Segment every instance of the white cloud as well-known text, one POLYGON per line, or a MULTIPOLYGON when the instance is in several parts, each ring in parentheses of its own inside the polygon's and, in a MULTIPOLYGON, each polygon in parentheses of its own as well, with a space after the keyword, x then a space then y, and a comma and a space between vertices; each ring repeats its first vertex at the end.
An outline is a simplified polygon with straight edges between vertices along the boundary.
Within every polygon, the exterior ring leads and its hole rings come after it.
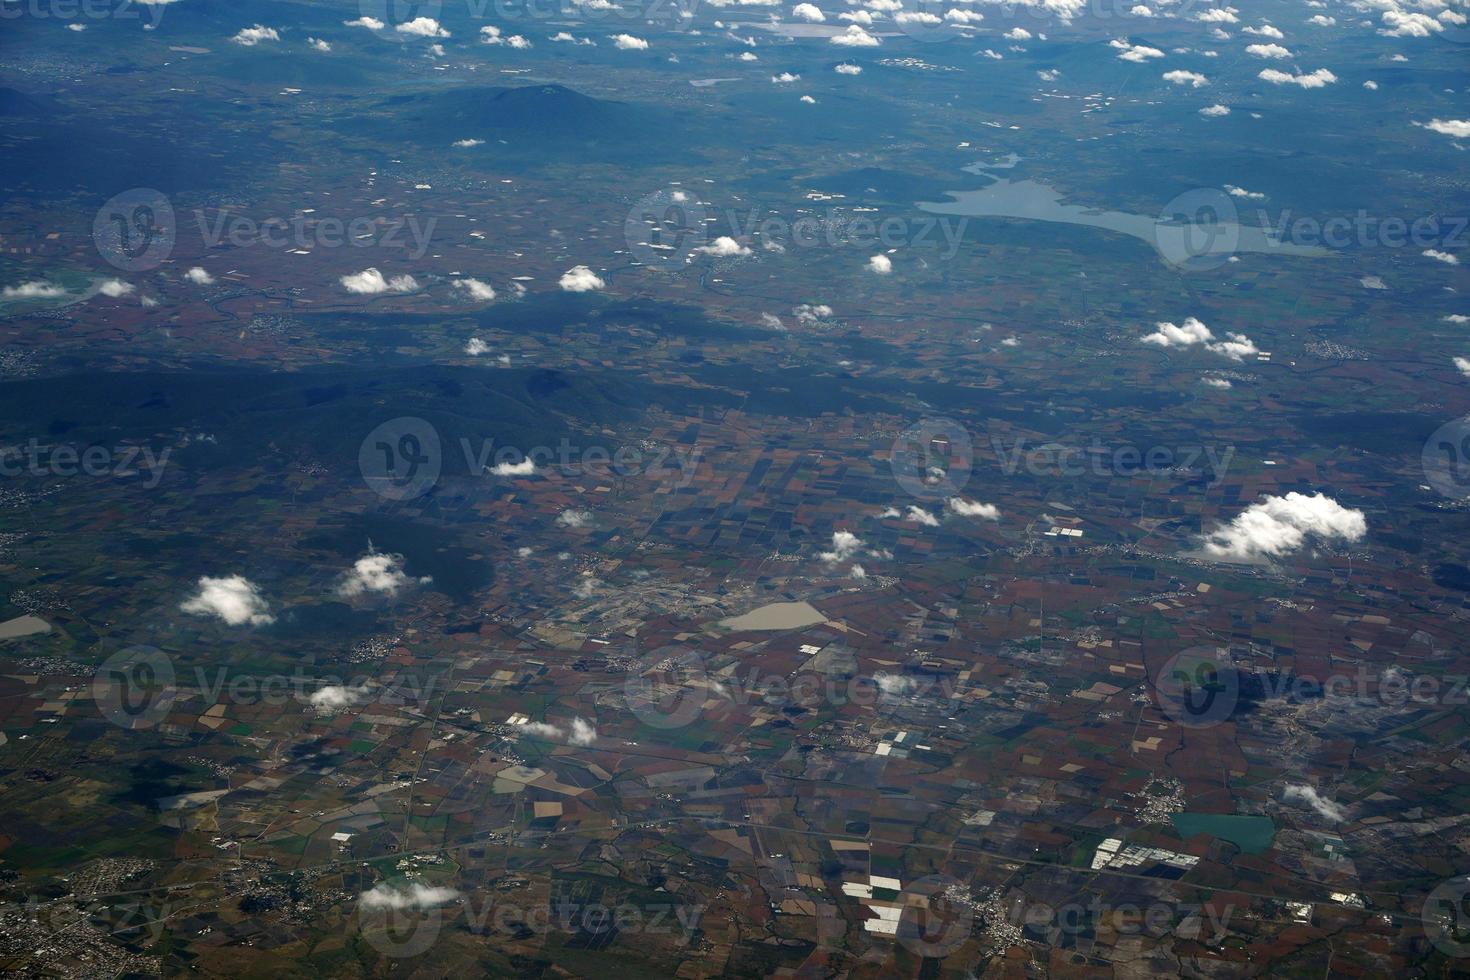
POLYGON ((821 9, 811 3, 799 3, 792 10, 792 18, 813 23, 824 23, 826 19, 821 9))
POLYGON ((488 352, 490 349, 489 345, 482 339, 477 337, 471 337, 466 343, 464 351, 468 356, 478 356, 488 352))
POLYGON ((887 255, 881 254, 877 254, 870 257, 867 264, 868 270, 876 274, 883 275, 887 275, 891 273, 892 269, 892 261, 887 255))
POLYGON ((591 746, 596 740, 597 735, 595 727, 591 723, 580 717, 573 717, 567 739, 571 744, 581 746, 591 746))
POLYGON ((585 265, 578 265, 564 273, 559 280, 559 285, 562 290, 570 292, 583 292, 599 290, 605 287, 605 282, 585 265))
POLYGON ((1363 82, 1362 87, 1367 90, 1372 91, 1378 90, 1379 86, 1377 82, 1373 80, 1367 80, 1363 82))
POLYGON ((943 14, 946 21, 964 26, 968 26, 980 23, 984 20, 984 15, 978 12, 959 8, 951 8, 943 14))
POLYGON ((255 585, 239 574, 219 578, 204 576, 198 580, 198 594, 180 604, 181 611, 195 615, 216 617, 230 625, 264 625, 274 622, 275 617, 269 613, 269 606, 255 585))
POLYGON ((993 504, 970 501, 959 497, 952 497, 947 502, 949 508, 959 515, 966 517, 975 517, 994 521, 998 521, 1000 517, 1000 512, 997 506, 993 504))
POLYGON ((910 505, 906 511, 906 519, 930 527, 938 526, 940 522, 932 513, 916 505, 910 505))
POLYGON ((832 36, 829 40, 831 44, 849 47, 876 47, 881 43, 878 39, 856 24, 848 26, 845 33, 832 36))
POLYGON ((771 82, 774 84, 788 84, 800 80, 800 75, 788 72, 784 72, 780 74, 771 76, 771 82))
POLYGON ((1267 195, 1263 193, 1249 191, 1241 187, 1235 185, 1225 184, 1225 190, 1232 196, 1253 200, 1262 200, 1266 199, 1267 195))
POLYGON ((1026 29, 1019 27, 1015 27, 1003 34, 1006 39, 1017 41, 1030 40, 1033 35, 1026 29))
POLYGON ((1319 14, 1309 18, 1308 23, 1313 25, 1326 27, 1335 26, 1337 22, 1334 17, 1319 14))
POLYGON ((25 282, 17 286, 4 288, 0 293, 5 298, 35 299, 50 298, 58 298, 66 295, 66 288, 47 282, 38 280, 25 282))
POLYGON ((645 40, 625 33, 617 35, 612 38, 615 46, 618 50, 647 50, 650 44, 645 40))
POLYGON ((496 476, 531 476, 537 471, 533 458, 527 457, 516 463, 503 461, 489 468, 489 474, 496 476))
POLYGON ((591 510, 577 510, 568 508, 562 511, 555 520, 558 525, 569 528, 583 528, 590 524, 593 518, 591 510))
POLYGON ((1212 332, 1208 327, 1196 318, 1188 317, 1181 326, 1168 322, 1157 322, 1155 331, 1140 338, 1141 342, 1168 348, 1201 345, 1206 349, 1238 361, 1249 355, 1258 353, 1258 349, 1247 336, 1237 333, 1227 333, 1226 340, 1216 341, 1212 332))
POLYGON ((1282 45, 1274 44, 1249 44, 1245 49, 1247 53, 1257 57, 1271 59, 1283 59, 1293 57, 1293 53, 1282 45))
POLYGON ((1207 118, 1213 118, 1226 116, 1231 113, 1231 108, 1222 104, 1215 104, 1199 110, 1199 114, 1207 118))
POLYGON ((1199 88, 1209 84, 1208 79, 1203 74, 1180 69, 1176 69, 1162 74, 1163 79, 1177 85, 1183 85, 1187 84, 1194 88, 1199 88))
POLYGON ((1219 389, 1229 389, 1233 387, 1232 382, 1227 378, 1212 376, 1203 376, 1200 380, 1202 384, 1219 389))
POLYGON ((1218 24, 1223 23, 1238 24, 1237 9, 1228 7, 1221 7, 1209 9, 1197 15, 1195 19, 1200 22, 1218 24))
POLYGON ((1258 77, 1265 81, 1278 85, 1293 84, 1305 89, 1317 89, 1336 82, 1337 78, 1329 69, 1321 68, 1306 74, 1293 74, 1275 69, 1266 69, 1260 72, 1258 77))
POLYGON ((365 15, 356 19, 343 22, 344 26, 355 27, 362 27, 371 30, 381 30, 386 26, 383 21, 365 15))
POLYGON ((1424 256, 1449 265, 1460 265, 1460 260, 1456 255, 1441 250, 1433 249, 1425 249, 1422 254, 1424 256))
POLYGON ((412 292, 419 289, 419 285, 412 275, 400 275, 387 280, 377 268, 369 268, 361 272, 341 277, 339 281, 343 288, 351 293, 369 295, 390 292, 412 292))
POLYGON ((874 674, 873 679, 881 692, 888 695, 899 696, 910 692, 917 686, 914 679, 907 676, 881 673, 874 674))
POLYGON ((399 33, 413 36, 435 38, 447 38, 451 36, 449 32, 443 28, 437 20, 431 17, 421 16, 409 21, 396 25, 395 30, 399 33))
POLYGON ((1284 787, 1283 800, 1289 803, 1299 803, 1313 810, 1324 819, 1336 823, 1346 821, 1346 812, 1342 806, 1323 797, 1314 786, 1298 784, 1291 784, 1284 787))
POLYGON ((1459 356, 1453 357, 1453 363, 1457 370, 1467 377, 1470 377, 1470 358, 1459 356))
POLYGON ((308 698, 308 704, 322 712, 329 713, 346 708, 358 703, 370 693, 370 688, 365 684, 357 687, 351 687, 340 685, 327 685, 311 693, 308 698))
POLYGON ((1265 24, 1259 27, 1249 26, 1242 29, 1242 33, 1271 38, 1279 41, 1285 37, 1284 33, 1270 24, 1265 24))
POLYGON ((1441 318, 1446 322, 1461 325, 1470 323, 1470 315, 1460 314, 1450 314, 1441 318))
POLYGON ((252 47, 264 41, 280 41, 279 33, 274 29, 257 24, 252 27, 242 29, 230 40, 237 45, 252 47))
POLYGON ((858 11, 845 12, 838 15, 838 19, 867 27, 871 26, 874 22, 872 15, 868 12, 864 10, 856 10, 858 11))
POLYGON ((710 244, 698 247, 694 251, 717 257, 730 257, 747 256, 752 254, 750 248, 742 245, 732 237, 726 236, 719 236, 710 244))
POLYGON ((466 293, 470 298, 476 301, 486 302, 495 299, 496 295, 494 288, 481 280, 473 278, 454 279, 453 287, 466 293))
POLYGON ((483 145, 485 141, 481 139, 471 138, 466 138, 455 141, 452 145, 457 148, 472 148, 478 146, 483 145))
POLYGON ((1404 37, 1423 38, 1432 36, 1443 31, 1443 23, 1424 13, 1391 9, 1383 12, 1381 19, 1387 28, 1378 32, 1389 37, 1404 37))
POLYGON ((934 14, 922 11, 906 11, 895 14, 894 20, 897 24, 902 25, 915 24, 925 26, 936 26, 942 23, 941 18, 934 14))
MULTIPOLYGON (((528 49, 532 46, 530 41, 523 36, 519 35, 504 36, 499 26, 487 25, 480 28, 480 35, 482 43, 493 45, 503 45, 520 50, 528 49)), ((574 40, 570 35, 566 35, 567 39, 574 40)), ((552 40, 559 40, 555 36, 552 40)))
POLYGON ((1470 138, 1470 120, 1443 120, 1435 118, 1423 126, 1431 131, 1456 138, 1470 138))
MULTIPOLYGON (((336 589, 337 594, 348 597, 353 597, 372 592, 394 595, 402 588, 415 582, 402 569, 402 556, 375 552, 370 552, 357 560, 352 568, 344 574, 336 589)), ((432 580, 427 577, 416 580, 420 584, 426 584, 432 580)))
POLYGON ((135 291, 135 287, 128 282, 118 279, 111 279, 103 281, 98 288, 100 294, 113 298, 122 297, 135 291))
POLYGON ((215 282, 214 278, 208 271, 201 267, 196 266, 191 268, 186 272, 185 277, 188 281, 197 285, 209 285, 215 282))
POLYGON ((1229 524, 1218 527, 1204 537, 1204 551, 1211 556, 1230 561, 1256 561, 1294 552, 1303 546, 1309 537, 1326 541, 1337 540, 1356 542, 1366 535, 1366 519, 1361 511, 1342 507, 1337 501, 1320 493, 1309 495, 1291 492, 1283 496, 1267 496, 1236 516, 1229 524))
POLYGON ((327 53, 332 50, 330 43, 321 39, 313 37, 309 37, 307 42, 310 47, 318 52, 327 53))
POLYGON ((1143 63, 1152 58, 1161 58, 1165 56, 1163 50, 1143 45, 1135 45, 1125 39, 1119 38, 1109 42, 1109 46, 1119 51, 1118 57, 1123 60, 1138 63, 1143 63))
POLYGON ((362 908, 370 910, 400 910, 414 908, 425 908, 445 904, 459 897, 459 892, 447 887, 428 886, 421 883, 412 883, 398 890, 384 883, 380 883, 372 889, 361 894, 359 901, 362 908))
POLYGON ((830 564, 844 562, 855 556, 863 548, 863 543, 853 532, 843 530, 834 532, 832 536, 832 550, 818 553, 818 557, 823 561, 830 564))
POLYGON ((857 75, 861 74, 863 69, 859 66, 850 64, 843 63, 835 66, 834 71, 839 74, 848 75, 857 75))

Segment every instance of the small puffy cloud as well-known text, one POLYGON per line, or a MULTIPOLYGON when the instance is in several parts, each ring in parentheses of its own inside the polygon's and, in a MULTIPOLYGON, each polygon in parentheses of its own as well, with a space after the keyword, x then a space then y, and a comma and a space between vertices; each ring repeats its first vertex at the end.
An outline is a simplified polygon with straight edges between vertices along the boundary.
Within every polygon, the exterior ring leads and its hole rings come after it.
POLYGON ((307 43, 312 49, 322 53, 329 53, 332 49, 330 43, 321 39, 313 37, 309 37, 307 43))
POLYGON ((1337 78, 1329 69, 1321 68, 1307 74, 1295 74, 1274 69, 1264 69, 1258 74, 1259 78, 1272 84, 1279 85, 1293 84, 1305 89, 1318 89, 1337 82, 1337 78))
POLYGON ((1170 83, 1178 85, 1188 85, 1194 88, 1199 88, 1209 84, 1207 77, 1199 73, 1180 69, 1176 69, 1163 73, 1162 78, 1170 83))
POLYGON ((449 32, 443 28, 436 19, 426 16, 420 16, 409 21, 396 25, 395 30, 399 33, 412 36, 431 38, 447 38, 451 36, 449 32))
POLYGON ((1143 45, 1135 45, 1125 39, 1119 38, 1109 42, 1109 46, 1119 51, 1118 57, 1123 60, 1138 63, 1144 63, 1150 59, 1165 57, 1163 50, 1143 45))
POLYGON ((1252 26, 1248 26, 1242 29, 1242 33, 1258 36, 1267 37, 1276 40, 1281 40, 1286 36, 1277 28, 1269 24, 1264 24, 1258 27, 1252 26))
POLYGON ((605 288, 605 282, 585 265, 578 265, 564 273, 559 280, 559 285, 562 290, 570 292, 585 292, 599 290, 605 288))
POLYGON ((269 613, 269 606, 255 585, 239 574, 217 578, 206 576, 199 578, 196 595, 182 602, 179 609, 189 614, 215 617, 229 625, 265 625, 274 622, 275 617, 269 613))
POLYGON ((1271 59, 1284 59, 1293 57, 1292 51, 1278 44, 1270 44, 1249 44, 1245 49, 1247 53, 1256 57, 1271 59))
POLYGON ((1390 9, 1383 12, 1381 18, 1385 28, 1378 32, 1384 36, 1395 37, 1426 38, 1444 31, 1443 23, 1424 13, 1390 9))
POLYGON ((883 694, 898 696, 909 693, 916 687, 915 679, 901 675, 889 674, 880 672, 875 674, 873 678, 875 684, 883 694))
POLYGON ((1259 352, 1253 342, 1243 334, 1228 332, 1224 341, 1216 341, 1211 330, 1197 318, 1188 317, 1181 326, 1170 322, 1157 322, 1155 331, 1140 338, 1141 342, 1163 347, 1188 347, 1202 344, 1206 349, 1238 361, 1244 357, 1259 352))
POLYGON ((937 26, 943 22, 938 15, 922 11, 906 11, 895 14, 894 21, 900 25, 937 26))
POLYGON ((252 27, 242 29, 230 40, 236 44, 248 47, 253 47, 264 41, 280 41, 279 33, 274 29, 257 24, 252 27))
POLYGON ((1446 322, 1459 325, 1470 323, 1470 315, 1460 314, 1450 314, 1441 318, 1446 322))
POLYGON ((1015 27, 1003 34, 1006 39, 1017 41, 1030 40, 1033 36, 1026 28, 1015 27))
POLYGON ((1153 18, 1155 14, 1152 9, 1142 4, 1137 4, 1131 8, 1129 12, 1132 16, 1136 16, 1146 18, 1153 18))
POLYGON ((452 145, 457 148, 472 148, 478 146, 483 145, 485 141, 481 139, 471 138, 466 138, 455 141, 452 145))
POLYGON ((838 19, 866 27, 872 26, 874 21, 872 16, 867 10, 856 10, 858 11, 845 12, 838 15, 838 19))
POLYGON ((534 475, 537 466, 532 458, 528 457, 514 463, 505 460, 489 468, 488 472, 492 475, 506 477, 517 477, 534 475))
POLYGON ((365 15, 353 20, 348 20, 343 22, 344 26, 365 28, 371 30, 381 30, 386 26, 384 22, 375 18, 365 15))
POLYGON ((488 352, 490 348, 488 344, 482 339, 477 337, 472 337, 466 343, 464 351, 468 356, 478 356, 488 352))
POLYGON ((209 285, 214 283, 215 279, 208 271, 201 267, 196 266, 189 269, 185 275, 185 279, 190 282, 197 285, 209 285))
POLYGON ((1346 812, 1342 806, 1323 797, 1315 787, 1302 784, 1288 784, 1283 791, 1283 801, 1290 803, 1297 803, 1311 809, 1324 819, 1336 823, 1346 820, 1346 812))
POLYGON ((632 50, 647 50, 649 45, 646 40, 624 33, 612 37, 615 47, 619 50, 631 51, 632 50))
POLYGON ((814 23, 824 23, 826 19, 822 11, 812 3, 799 3, 792 10, 792 17, 798 20, 814 23))
POLYGON ((726 236, 719 236, 709 244, 695 248, 696 252, 717 257, 734 257, 747 256, 753 253, 750 248, 742 245, 732 237, 726 236))
POLYGON ((874 47, 879 46, 880 42, 878 38, 870 34, 860 26, 853 24, 848 27, 844 33, 832 36, 829 40, 831 44, 848 47, 874 47))
POLYGON ((948 499, 947 504, 952 511, 961 516, 978 518, 995 521, 999 520, 1000 512, 997 506, 993 504, 971 501, 958 497, 948 499))
POLYGON ((740 53, 737 60, 744 62, 755 62, 759 60, 758 56, 748 50, 740 53))
POLYGON ((1460 265, 1460 260, 1456 255, 1444 251, 1430 248, 1422 252, 1423 256, 1450 265, 1460 265))
POLYGON ((1218 527, 1204 537, 1204 552, 1210 556, 1229 561, 1254 562, 1296 552, 1311 538, 1323 541, 1341 540, 1351 543, 1364 537, 1368 528, 1362 511, 1343 507, 1335 500, 1320 493, 1307 495, 1292 491, 1284 496, 1267 496, 1238 515, 1228 524, 1218 527))
POLYGON ((1328 27, 1335 26, 1337 22, 1334 17, 1318 14, 1308 19, 1308 23, 1317 26, 1328 27))
MULTIPOLYGON (((402 588, 415 582, 402 569, 402 556, 373 552, 360 557, 343 576, 335 591, 339 596, 354 597, 369 593, 395 594, 402 588)), ((420 584, 426 584, 431 580, 427 577, 416 580, 420 584)))
POLYGON ((134 292, 136 287, 130 283, 119 279, 111 279, 103 281, 97 289, 102 295, 112 298, 118 298, 134 292))
POLYGON ((862 73, 862 68, 856 65, 843 63, 835 66, 834 71, 839 74, 848 75, 858 75, 862 73))
POLYGON ((341 277, 339 281, 343 288, 350 293, 368 295, 390 292, 406 293, 415 291, 421 288, 414 277, 406 274, 386 279, 377 268, 369 268, 361 272, 341 277))
POLYGON ((1250 191, 1235 185, 1225 184, 1225 189, 1231 196, 1253 200, 1262 200, 1266 199, 1267 195, 1263 193, 1250 191))
POLYGON ((365 910, 399 910, 425 908, 446 904, 459 897, 459 892, 447 887, 428 886, 421 883, 413 883, 397 889, 381 882, 372 889, 359 895, 359 904, 365 910))
POLYGON ((1238 23, 1237 9, 1229 7, 1209 8, 1197 15, 1195 19, 1202 23, 1220 24, 1224 23, 1233 24, 1238 23))
POLYGON ((887 255, 881 254, 877 254, 870 257, 867 264, 867 269, 872 272, 879 275, 889 275, 892 271, 892 261, 887 255))
MULTIPOLYGON (((488 25, 480 28, 480 36, 482 43, 493 45, 503 45, 519 50, 529 49, 532 45, 530 41, 521 35, 504 36, 498 26, 488 25)), ((568 39, 574 40, 571 36, 567 35, 568 39)))
POLYGON ((1453 365, 1466 377, 1470 377, 1470 358, 1459 356, 1453 358, 1453 365))
POLYGON ((1216 118, 1229 115, 1232 111, 1229 107, 1222 104, 1215 104, 1198 110, 1200 115, 1207 118, 1216 118))
POLYGON ((580 717, 573 717, 567 738, 571 744, 581 746, 591 746, 596 740, 597 734, 594 726, 586 720, 580 717))
POLYGON ((358 703, 366 698, 371 691, 366 684, 355 687, 336 685, 327 685, 311 693, 308 698, 308 703, 319 711, 328 713, 344 709, 358 703))
POLYGON ((578 510, 569 508, 562 511, 555 520, 559 526, 575 529, 586 527, 593 521, 593 513, 589 510, 578 510))
POLYGON ((916 505, 911 505, 907 508, 905 516, 907 520, 926 526, 934 527, 939 525, 940 521, 930 512, 916 505))
POLYGON ((469 298, 476 301, 487 302, 495 299, 496 295, 493 287, 479 279, 472 278, 454 279, 453 287, 468 295, 469 298))
POLYGON ((17 286, 5 287, 0 293, 5 298, 32 299, 44 299, 57 298, 67 295, 64 287, 47 282, 38 280, 25 282, 17 286))
POLYGON ((1362 87, 1367 90, 1372 91, 1378 90, 1379 86, 1377 82, 1372 80, 1367 80, 1363 82, 1362 87))
POLYGON ((1470 138, 1470 120, 1444 120, 1435 118, 1423 126, 1433 132, 1457 138, 1470 138))
POLYGON ((834 564, 846 561, 855 556, 863 548, 863 543, 853 532, 843 530, 834 532, 832 536, 832 547, 830 551, 819 552, 818 557, 824 562, 834 564))
POLYGON ((771 82, 774 84, 789 84, 800 80, 801 75, 788 72, 784 72, 780 74, 771 76, 771 82))

